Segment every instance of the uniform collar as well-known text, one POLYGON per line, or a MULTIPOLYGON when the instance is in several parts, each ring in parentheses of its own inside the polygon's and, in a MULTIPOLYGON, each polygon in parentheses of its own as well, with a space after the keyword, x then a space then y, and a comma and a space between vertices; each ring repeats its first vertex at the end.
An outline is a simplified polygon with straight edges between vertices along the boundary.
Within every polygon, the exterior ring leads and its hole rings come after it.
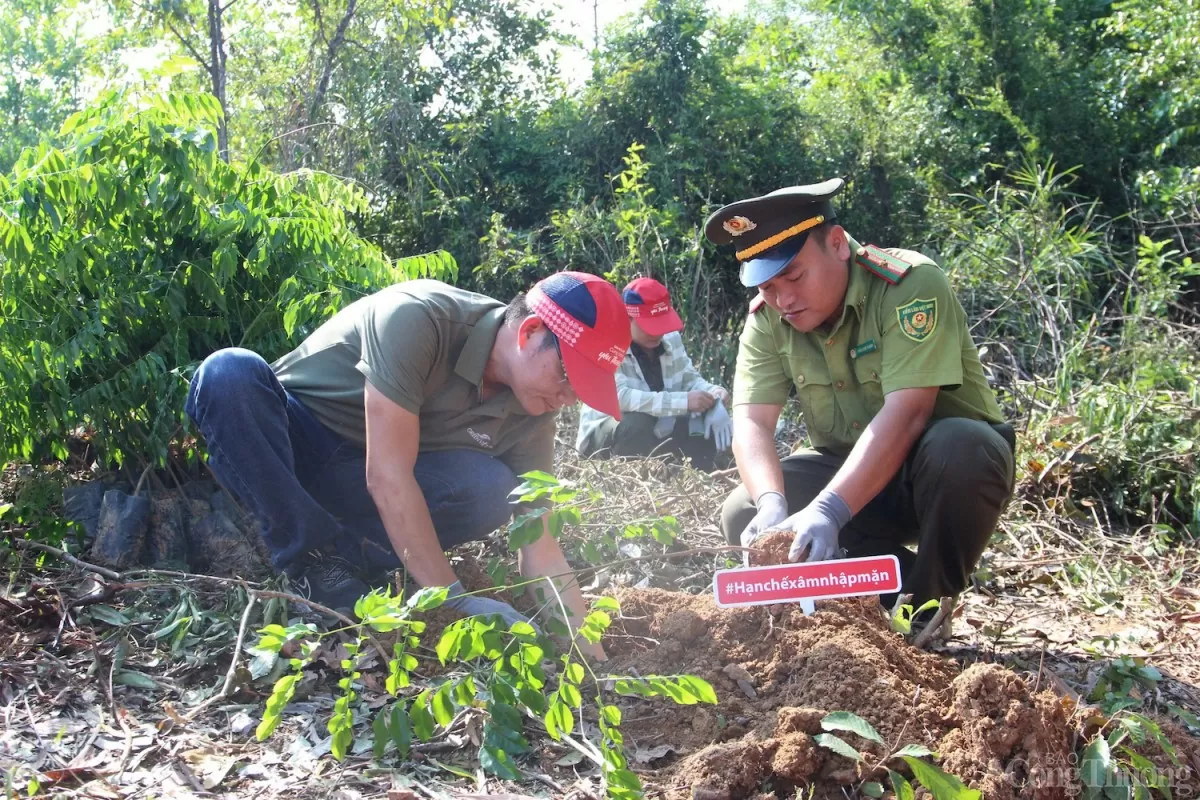
POLYGON ((486 312, 474 325, 455 364, 455 373, 477 386, 482 384, 483 376, 497 336, 504 319, 505 307, 499 307, 486 312))
MULTIPOLYGON (((506 307, 500 307, 487 311, 474 325, 455 364, 455 373, 476 386, 476 396, 480 397, 484 373, 499 331, 504 322, 506 307)), ((501 417, 516 413, 525 413, 517 398, 510 389, 505 389, 483 403, 478 410, 490 416, 501 417)))

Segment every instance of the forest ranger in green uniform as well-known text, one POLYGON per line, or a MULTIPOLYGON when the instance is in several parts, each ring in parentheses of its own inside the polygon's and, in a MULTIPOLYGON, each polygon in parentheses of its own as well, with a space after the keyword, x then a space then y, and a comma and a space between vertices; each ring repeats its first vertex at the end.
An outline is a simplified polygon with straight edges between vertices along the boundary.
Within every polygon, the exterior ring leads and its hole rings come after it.
POLYGON ((913 594, 914 607, 928 599, 959 594, 965 587, 1013 490, 1014 439, 985 377, 962 310, 943 271, 929 259, 912 251, 859 245, 835 220, 831 198, 845 186, 840 178, 813 185, 791 187, 722 207, 707 220, 705 234, 713 244, 734 244, 744 286, 759 289, 741 334, 733 392, 734 450, 742 483, 725 501, 720 524, 729 543, 748 547, 767 530, 784 529, 795 534, 788 557, 793 561, 894 554, 900 558, 904 592, 913 594), (794 389, 812 446, 781 460, 775 448, 774 434, 782 408, 794 389))

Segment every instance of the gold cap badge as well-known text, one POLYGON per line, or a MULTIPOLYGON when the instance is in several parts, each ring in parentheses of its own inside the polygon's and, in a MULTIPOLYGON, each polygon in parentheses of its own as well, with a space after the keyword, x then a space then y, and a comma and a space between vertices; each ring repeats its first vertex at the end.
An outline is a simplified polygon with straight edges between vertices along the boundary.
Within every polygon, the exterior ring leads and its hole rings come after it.
POLYGON ((756 223, 743 216, 734 216, 723 222, 723 228, 731 235, 736 237, 753 230, 757 227, 756 223))

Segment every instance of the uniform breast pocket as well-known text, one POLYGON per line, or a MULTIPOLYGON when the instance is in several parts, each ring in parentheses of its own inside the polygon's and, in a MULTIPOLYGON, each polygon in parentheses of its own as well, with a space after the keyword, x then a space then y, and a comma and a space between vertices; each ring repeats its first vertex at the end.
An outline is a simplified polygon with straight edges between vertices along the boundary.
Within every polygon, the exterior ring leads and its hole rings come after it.
POLYGON ((797 391, 797 398, 800 404, 805 424, 809 429, 824 433, 831 433, 835 428, 837 409, 831 378, 827 368, 823 365, 810 364, 797 371, 796 377, 797 391))
POLYGON ((881 379, 882 369, 882 356, 878 351, 857 358, 854 362, 855 375, 861 389, 860 395, 867 408, 867 412, 871 417, 883 406, 883 395, 881 379))

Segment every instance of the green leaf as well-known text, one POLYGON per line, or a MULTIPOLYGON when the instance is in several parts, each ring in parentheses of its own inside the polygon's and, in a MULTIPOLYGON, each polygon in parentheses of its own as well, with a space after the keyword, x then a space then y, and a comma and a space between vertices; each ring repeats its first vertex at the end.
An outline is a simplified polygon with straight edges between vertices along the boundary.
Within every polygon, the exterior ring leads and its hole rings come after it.
POLYGON ((11 510, 13 506, 9 502, 4 504, 0 504, 0 517, 2 517, 11 510))
POLYGON ((447 599, 449 587, 426 587, 411 596, 407 602, 407 606, 421 612, 426 612, 441 606, 447 599))
POLYGON ((434 717, 439 724, 443 726, 449 725, 454 717, 454 705, 450 697, 450 691, 453 685, 449 683, 444 683, 433 696, 431 705, 434 717))
POLYGON ((872 798, 882 798, 884 791, 884 787, 880 784, 876 782, 867 782, 862 784, 860 788, 862 793, 872 798))
POLYGON ((547 712, 544 717, 545 726, 548 734, 556 741, 560 739, 560 733, 568 734, 573 730, 574 720, 569 708, 556 696, 551 699, 547 712))
POLYGON ((611 705, 605 705, 600 709, 605 720, 609 725, 618 726, 621 724, 622 714, 621 710, 617 706, 611 705))
POLYGON ((480 766, 486 771, 503 779, 517 781, 522 779, 522 774, 508 754, 501 749, 488 745, 484 745, 479 752, 480 766))
POLYGON ((469 781, 474 781, 476 776, 470 772, 461 768, 443 762, 431 757, 429 761, 449 773, 469 781))
POLYGON ((915 792, 905 777, 889 768, 888 770, 889 779, 895 796, 895 800, 915 800, 915 792))
POLYGON ((455 623, 446 629, 435 648, 439 660, 443 665, 459 651, 460 644, 466 635, 465 626, 455 623))
POLYGON ((114 678, 114 683, 145 690, 156 690, 162 688, 152 678, 140 672, 132 670, 121 670, 114 678))
POLYGON ((864 761, 863 755, 842 739, 832 734, 822 733, 813 737, 815 742, 819 745, 827 748, 838 754, 855 761, 860 762, 864 761))
POLYGON ((469 675, 454 684, 453 694, 455 703, 460 706, 465 707, 471 706, 475 701, 476 690, 473 678, 469 675))
POLYGON ((821 727, 827 731, 845 731, 854 733, 866 739, 884 745, 883 739, 869 722, 857 715, 850 712, 838 711, 826 715, 821 722, 821 727))
POLYGON ((388 728, 390 737, 397 747, 401 758, 408 759, 410 753, 412 732, 408 711, 405 703, 396 703, 392 708, 389 718, 388 728))
POLYGON ((123 626, 131 624, 131 620, 125 615, 109 606, 101 604, 90 607, 90 613, 92 617, 113 626, 123 626))
POLYGON ((1081 756, 1079 771, 1079 778, 1083 785, 1090 789, 1099 789, 1109 784, 1110 780, 1115 774, 1115 770, 1112 760, 1109 744, 1104 737, 1098 735, 1086 746, 1081 756))
POLYGON ((593 608, 597 610, 604 610, 619 614, 620 610, 619 602, 615 598, 608 596, 603 596, 594 601, 593 608))
POLYGON ((510 632, 516 635, 527 636, 536 636, 536 631, 530 623, 522 621, 513 622, 510 628, 510 632))
POLYGON ((679 683, 695 696, 701 702, 711 704, 717 704, 718 699, 714 689, 710 683, 700 677, 691 675, 679 676, 679 683))
POLYGON ((915 744, 910 744, 903 747, 891 756, 894 758, 907 756, 918 757, 928 757, 934 755, 933 751, 923 745, 915 744))
POLYGON ((935 800, 980 800, 981 795, 979 791, 965 787, 957 777, 950 775, 932 764, 910 756, 903 756, 904 760, 911 768, 916 779, 933 794, 935 800))
POLYGON ((409 714, 412 724, 412 730, 421 741, 428 741, 432 738, 435 727, 434 719, 427 706, 429 691, 425 690, 417 697, 410 709, 409 714))
POLYGON ((521 515, 514 520, 509 529, 509 540, 508 547, 511 552, 515 552, 526 546, 535 542, 542 536, 544 529, 542 518, 546 512, 539 510, 521 515))
POLYGON ((283 676, 275 683, 272 693, 267 702, 262 720, 256 729, 256 739, 261 742, 271 735, 281 718, 282 711, 291 700, 294 694, 296 684, 299 678, 299 672, 283 676))
POLYGON ((388 715, 386 709, 381 709, 374 719, 372 725, 373 735, 373 750, 376 760, 382 759, 384 755, 386 746, 390 738, 387 719, 388 715))

